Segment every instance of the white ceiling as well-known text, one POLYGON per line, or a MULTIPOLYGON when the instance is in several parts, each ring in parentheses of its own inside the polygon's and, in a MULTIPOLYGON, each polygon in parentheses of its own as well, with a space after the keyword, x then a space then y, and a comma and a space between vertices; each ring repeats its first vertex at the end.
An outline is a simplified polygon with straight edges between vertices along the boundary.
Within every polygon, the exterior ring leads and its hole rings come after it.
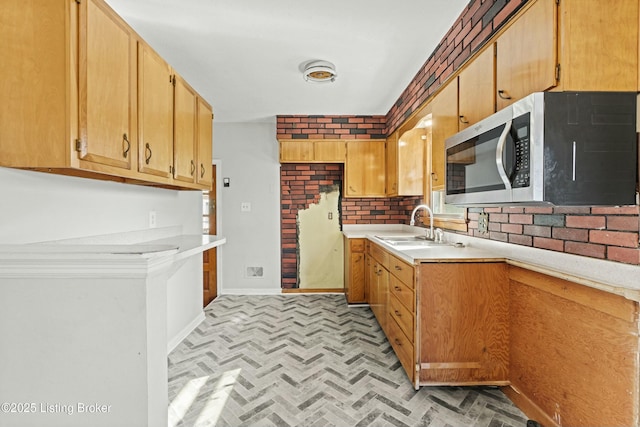
POLYGON ((200 93, 213 105, 217 122, 271 121, 275 115, 285 114, 385 115, 425 62, 470 0, 328 0, 320 1, 298 0, 106 0, 117 12, 200 93), (317 84, 304 82, 300 67, 311 60, 325 60, 335 63, 338 79, 333 83, 317 84))

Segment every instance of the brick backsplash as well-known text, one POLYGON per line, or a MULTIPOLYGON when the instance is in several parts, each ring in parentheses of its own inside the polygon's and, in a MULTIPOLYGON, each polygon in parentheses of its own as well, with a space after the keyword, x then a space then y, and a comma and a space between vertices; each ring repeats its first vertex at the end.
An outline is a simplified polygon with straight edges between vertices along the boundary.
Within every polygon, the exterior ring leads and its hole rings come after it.
MULTIPOLYGON (((327 186, 336 186, 341 189, 343 178, 343 164, 294 164, 288 163, 281 165, 281 264, 281 282, 282 288, 290 289, 298 287, 298 258, 297 219, 298 211, 306 209, 312 204, 319 202, 321 191, 327 186)), ((421 202, 421 197, 403 197, 399 198, 340 198, 340 224, 372 224, 389 224, 408 223, 410 214, 413 207, 421 202)))
POLYGON ((640 265, 640 248, 639 244, 640 226, 640 206, 624 206, 622 207, 523 207, 501 208, 473 208, 468 210, 469 226, 467 234, 472 236, 555 251, 631 264, 640 265), (488 214, 489 220, 488 233, 479 233, 478 228, 478 216, 483 212, 488 214))

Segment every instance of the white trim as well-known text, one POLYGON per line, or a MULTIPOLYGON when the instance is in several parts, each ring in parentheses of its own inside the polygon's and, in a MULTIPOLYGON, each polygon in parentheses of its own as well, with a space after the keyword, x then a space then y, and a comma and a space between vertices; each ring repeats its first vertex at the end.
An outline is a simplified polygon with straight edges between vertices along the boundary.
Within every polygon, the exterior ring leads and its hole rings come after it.
POLYGON ((202 311, 190 322, 169 341, 167 347, 167 353, 171 353, 194 329, 205 319, 205 315, 204 311, 202 311))

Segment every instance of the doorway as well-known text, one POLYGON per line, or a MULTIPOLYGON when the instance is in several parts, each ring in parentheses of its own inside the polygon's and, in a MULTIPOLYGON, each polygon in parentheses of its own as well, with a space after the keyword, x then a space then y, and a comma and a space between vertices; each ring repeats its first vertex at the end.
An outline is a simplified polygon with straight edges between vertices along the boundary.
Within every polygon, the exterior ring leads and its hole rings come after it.
MULTIPOLYGON (((203 307, 205 307, 217 297, 217 248, 213 248, 203 252, 203 307)), ((216 165, 214 164, 212 168, 212 183, 211 191, 203 191, 203 234, 213 235, 217 234, 217 194, 216 165)))

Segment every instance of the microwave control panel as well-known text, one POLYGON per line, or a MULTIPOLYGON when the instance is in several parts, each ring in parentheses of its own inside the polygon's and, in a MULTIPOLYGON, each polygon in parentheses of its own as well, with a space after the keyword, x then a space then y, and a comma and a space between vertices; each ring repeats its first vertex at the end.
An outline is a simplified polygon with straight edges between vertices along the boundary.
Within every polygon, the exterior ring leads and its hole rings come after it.
POLYGON ((529 113, 525 114, 525 115, 515 118, 513 124, 515 133, 514 138, 515 163, 514 168, 512 182, 512 188, 521 188, 530 186, 530 149, 529 126, 529 113))

